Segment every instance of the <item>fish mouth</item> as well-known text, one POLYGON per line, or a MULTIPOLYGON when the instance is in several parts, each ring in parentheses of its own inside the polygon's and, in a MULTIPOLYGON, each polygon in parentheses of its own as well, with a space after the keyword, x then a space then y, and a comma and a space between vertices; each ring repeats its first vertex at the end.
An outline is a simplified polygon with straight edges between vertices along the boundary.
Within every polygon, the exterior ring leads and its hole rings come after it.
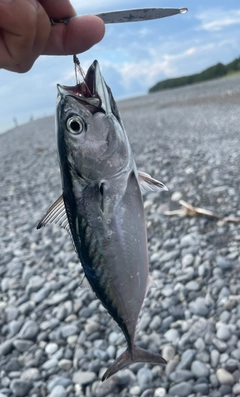
POLYGON ((74 97, 86 105, 90 105, 97 108, 103 111, 107 114, 112 112, 112 101, 113 97, 110 89, 107 85, 101 73, 98 61, 96 59, 91 65, 88 70, 83 82, 74 86, 66 86, 58 84, 57 86, 59 94, 64 98, 69 95, 74 97))

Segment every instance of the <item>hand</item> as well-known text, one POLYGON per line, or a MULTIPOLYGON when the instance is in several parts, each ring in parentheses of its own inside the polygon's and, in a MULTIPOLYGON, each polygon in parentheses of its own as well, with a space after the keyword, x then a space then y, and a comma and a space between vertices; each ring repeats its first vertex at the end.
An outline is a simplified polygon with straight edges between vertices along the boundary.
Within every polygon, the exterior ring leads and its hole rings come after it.
POLYGON ((0 0, 0 67, 12 71, 22 73, 27 72, 32 66, 37 58, 42 54, 53 55, 66 55, 75 54, 85 51, 102 39, 104 32, 104 24, 102 20, 94 16, 90 16, 76 17, 70 20, 68 24, 61 23, 51 26, 50 18, 57 20, 76 16, 75 11, 68 0, 0 0))

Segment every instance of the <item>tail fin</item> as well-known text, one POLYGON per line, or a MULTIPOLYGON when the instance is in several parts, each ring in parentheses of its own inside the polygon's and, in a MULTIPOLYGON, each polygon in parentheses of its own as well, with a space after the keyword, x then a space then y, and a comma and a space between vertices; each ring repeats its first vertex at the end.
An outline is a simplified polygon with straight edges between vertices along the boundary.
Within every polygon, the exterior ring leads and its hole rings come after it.
POLYGON ((114 374, 120 370, 124 368, 133 363, 139 362, 157 364, 165 364, 167 363, 165 359, 160 356, 160 355, 149 352, 134 345, 131 351, 130 352, 129 347, 124 353, 119 356, 103 375, 102 380, 103 381, 107 379, 114 374))

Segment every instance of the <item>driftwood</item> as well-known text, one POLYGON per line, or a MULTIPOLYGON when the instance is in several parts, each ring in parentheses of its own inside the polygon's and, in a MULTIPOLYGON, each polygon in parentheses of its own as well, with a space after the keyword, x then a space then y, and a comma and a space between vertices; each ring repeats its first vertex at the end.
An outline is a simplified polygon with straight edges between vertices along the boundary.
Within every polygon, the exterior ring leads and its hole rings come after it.
POLYGON ((168 216, 178 215, 179 216, 188 216, 193 217, 201 215, 204 215, 208 217, 215 218, 222 221, 227 222, 231 222, 240 223, 240 217, 235 217, 231 216, 227 217, 223 217, 219 214, 215 212, 205 209, 199 207, 195 207, 183 200, 179 200, 179 204, 184 208, 181 208, 177 210, 169 211, 165 211, 164 214, 168 216))

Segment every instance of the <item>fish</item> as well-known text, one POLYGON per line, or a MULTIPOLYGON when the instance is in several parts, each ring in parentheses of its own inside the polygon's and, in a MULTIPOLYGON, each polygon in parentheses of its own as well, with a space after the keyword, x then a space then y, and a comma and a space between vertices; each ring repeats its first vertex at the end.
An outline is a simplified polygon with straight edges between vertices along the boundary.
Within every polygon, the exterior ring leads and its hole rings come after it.
POLYGON ((37 229, 51 223, 55 223, 67 229, 71 237, 85 275, 85 279, 108 312, 123 332, 127 345, 126 351, 118 357, 103 375, 102 380, 107 379, 114 374, 133 363, 139 362, 157 364, 166 364, 165 359, 159 354, 153 353, 136 346, 134 340, 139 314, 151 280, 149 274, 146 225, 144 216, 143 193, 150 191, 168 190, 165 185, 148 174, 137 170, 131 147, 116 103, 111 90, 103 78, 98 61, 96 59, 89 68, 83 83, 78 83, 74 86, 57 85, 58 91, 56 113, 56 130, 58 154, 62 183, 62 194, 49 209, 39 222, 37 229))

